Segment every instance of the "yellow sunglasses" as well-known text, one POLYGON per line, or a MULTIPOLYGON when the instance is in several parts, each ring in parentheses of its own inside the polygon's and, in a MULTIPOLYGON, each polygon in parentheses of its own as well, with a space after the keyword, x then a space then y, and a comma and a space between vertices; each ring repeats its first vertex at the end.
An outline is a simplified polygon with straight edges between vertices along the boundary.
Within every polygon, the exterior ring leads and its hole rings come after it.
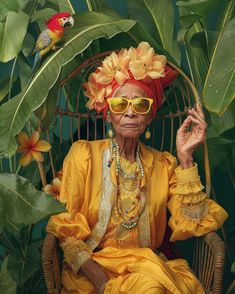
POLYGON ((142 97, 138 97, 133 99, 129 99, 122 97, 114 97, 106 99, 108 103, 111 111, 116 114, 121 114, 125 113, 128 110, 130 103, 133 111, 138 114, 146 114, 150 111, 152 103, 153 103, 153 99, 149 98, 142 97))

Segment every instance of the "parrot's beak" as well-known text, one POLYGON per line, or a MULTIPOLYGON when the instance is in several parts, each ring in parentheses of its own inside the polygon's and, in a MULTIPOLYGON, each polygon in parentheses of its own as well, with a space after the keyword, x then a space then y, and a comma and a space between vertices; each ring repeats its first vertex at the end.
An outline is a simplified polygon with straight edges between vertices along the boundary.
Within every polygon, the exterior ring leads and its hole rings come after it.
POLYGON ((74 20, 72 16, 71 15, 68 19, 68 20, 64 25, 64 27, 69 27, 67 26, 72 27, 73 27, 74 23, 74 20))

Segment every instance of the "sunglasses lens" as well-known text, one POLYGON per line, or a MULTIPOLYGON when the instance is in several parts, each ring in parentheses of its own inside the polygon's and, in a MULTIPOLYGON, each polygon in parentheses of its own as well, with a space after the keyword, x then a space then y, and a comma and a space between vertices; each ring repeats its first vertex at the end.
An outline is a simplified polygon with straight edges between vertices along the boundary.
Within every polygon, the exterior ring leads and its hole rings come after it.
POLYGON ((110 101, 110 105, 111 111, 115 112, 116 113, 122 113, 126 111, 127 110, 128 102, 126 99, 119 97, 121 98, 112 98, 110 101))
POLYGON ((143 113, 143 114, 149 111, 150 107, 150 101, 148 99, 144 98, 135 98, 132 103, 134 111, 137 113, 143 113))

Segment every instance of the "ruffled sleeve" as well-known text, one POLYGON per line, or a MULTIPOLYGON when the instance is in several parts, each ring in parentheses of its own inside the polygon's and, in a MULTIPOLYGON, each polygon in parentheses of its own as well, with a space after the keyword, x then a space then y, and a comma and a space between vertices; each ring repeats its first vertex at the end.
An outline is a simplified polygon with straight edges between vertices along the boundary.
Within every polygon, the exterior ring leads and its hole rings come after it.
POLYGON ((63 166, 63 174, 59 199, 62 203, 66 203, 66 207, 68 212, 59 214, 51 217, 47 226, 47 232, 54 234, 60 241, 60 244, 64 252, 64 259, 71 267, 76 274, 80 267, 89 257, 90 259, 92 253, 84 241, 90 236, 91 231, 86 217, 88 208, 88 200, 90 192, 90 186, 88 182, 90 178, 90 160, 91 154, 89 143, 85 141, 79 141, 74 143, 64 161, 63 166))
POLYGON ((171 214, 169 221, 169 225, 173 231, 171 237, 170 241, 183 240, 193 236, 201 236, 209 232, 214 231, 221 227, 228 215, 224 209, 214 201, 208 198, 208 197, 203 191, 204 187, 200 180, 197 164, 195 162, 193 167, 183 170, 179 165, 177 168, 177 162, 174 156, 167 152, 163 152, 163 157, 168 169, 169 179, 169 198, 167 206, 171 214))

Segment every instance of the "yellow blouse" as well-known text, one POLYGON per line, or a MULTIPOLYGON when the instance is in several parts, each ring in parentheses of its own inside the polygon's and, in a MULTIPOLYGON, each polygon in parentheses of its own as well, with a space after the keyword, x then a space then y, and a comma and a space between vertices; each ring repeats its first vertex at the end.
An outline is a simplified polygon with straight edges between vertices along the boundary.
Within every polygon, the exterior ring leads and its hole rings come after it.
MULTIPOLYGON (((127 229, 122 226, 123 217, 117 212, 118 200, 116 196, 116 207, 112 207, 112 211, 110 221, 107 229, 100 244, 99 243, 99 248, 111 247, 118 248, 136 248, 140 247, 139 241, 138 226, 131 229, 127 229)), ((130 210, 128 215, 133 216, 138 215, 138 209, 140 205, 140 200, 137 199, 140 193, 138 188, 141 177, 139 173, 135 180, 128 180, 124 182, 123 176, 120 176, 120 193, 121 209, 123 213, 129 208, 134 208, 130 210)), ((136 170, 136 163, 131 163, 130 161, 120 157, 120 161, 122 169, 127 175, 131 175, 135 174, 136 170)))
MULTIPOLYGON (((63 174, 60 197, 61 202, 66 203, 68 212, 51 217, 47 227, 47 231, 57 236, 61 241, 64 251, 65 259, 75 272, 79 271, 79 266, 91 256, 94 249, 98 247, 103 248, 107 246, 119 247, 112 239, 108 240, 107 234, 112 233, 113 219, 111 217, 117 185, 114 160, 109 168, 108 165, 110 139, 97 141, 78 141, 73 144, 64 162, 63 169, 63 174)), ((135 246, 154 248, 161 247, 167 223, 167 207, 171 214, 169 224, 172 230, 171 241, 182 240, 194 236, 201 236, 211 231, 216 231, 223 223, 227 216, 225 210, 211 199, 202 191, 204 187, 201 183, 196 163, 192 168, 183 170, 177 166, 176 158, 167 152, 160 152, 141 144, 140 149, 140 156, 144 169, 145 174, 141 185, 145 190, 147 201, 146 209, 142 214, 137 229, 131 232, 139 239, 135 246)), ((127 242, 126 248, 133 247, 127 242)))

